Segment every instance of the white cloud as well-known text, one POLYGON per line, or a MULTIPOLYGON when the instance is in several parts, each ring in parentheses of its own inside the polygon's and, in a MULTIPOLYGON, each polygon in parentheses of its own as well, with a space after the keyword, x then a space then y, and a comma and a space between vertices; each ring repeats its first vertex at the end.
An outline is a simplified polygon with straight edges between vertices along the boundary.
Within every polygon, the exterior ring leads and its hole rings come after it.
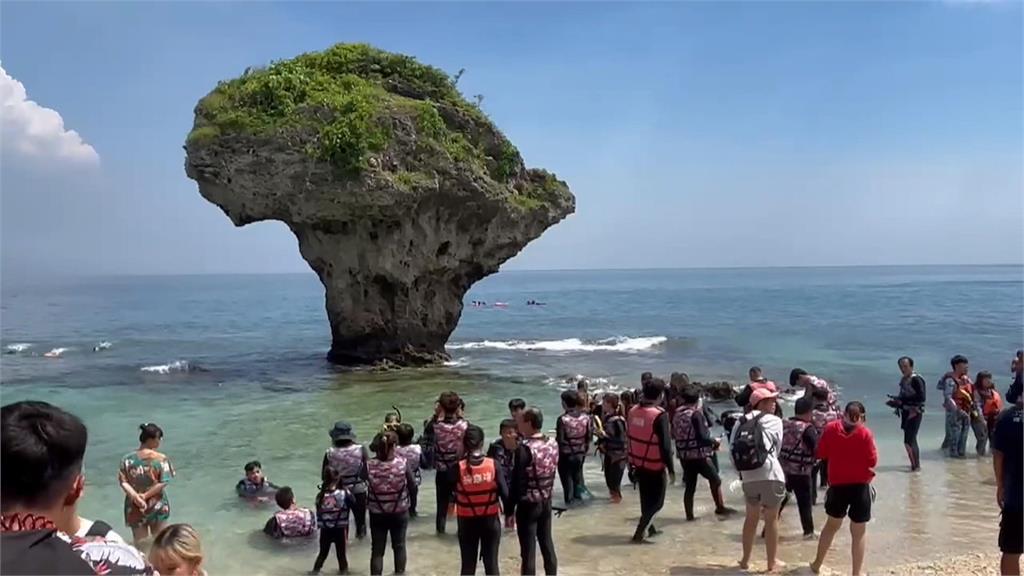
POLYGON ((94 165, 99 163, 99 156, 93 147, 86 143, 76 131, 66 129, 61 115, 55 110, 41 106, 28 98, 24 85, 12 77, 0 65, 0 142, 5 152, 9 151, 28 159, 59 160, 81 165, 94 165))

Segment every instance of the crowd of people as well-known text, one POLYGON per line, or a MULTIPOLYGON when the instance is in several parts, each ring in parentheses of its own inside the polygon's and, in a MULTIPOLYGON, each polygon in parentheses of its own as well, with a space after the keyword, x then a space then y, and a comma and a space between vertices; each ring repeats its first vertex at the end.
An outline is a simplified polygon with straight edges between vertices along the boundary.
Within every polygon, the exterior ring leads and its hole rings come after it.
MULTIPOLYGON (((593 498, 583 474, 585 460, 596 445, 610 501, 620 503, 624 479, 638 489, 641 514, 631 539, 639 544, 660 533, 654 521, 664 504, 667 486, 676 482, 676 461, 682 474, 685 519, 695 521, 694 498, 700 478, 705 478, 718 516, 738 513, 725 504, 718 454, 723 442, 711 432, 720 423, 725 430, 729 456, 741 479, 745 505, 739 568, 749 569, 759 526, 764 541, 768 571, 778 571, 778 520, 790 497, 796 500, 804 539, 818 541, 811 570, 817 574, 847 516, 850 522, 852 574, 863 574, 866 545, 865 535, 875 495, 871 484, 879 457, 863 403, 853 400, 841 408, 835 391, 826 381, 798 368, 790 373, 788 393, 796 392, 792 418, 783 419, 779 387, 754 367, 749 371, 750 383, 736 396, 737 408, 714 414, 685 374, 674 374, 670 384, 645 372, 638 389, 616 394, 590 394, 585 381, 561 394, 562 413, 555 419, 553 438, 545 434, 545 414, 520 398, 509 401, 509 418, 500 422, 498 439, 487 445, 484 430, 464 419, 465 404, 455 391, 442 393, 419 438, 398 412, 390 414, 368 445, 360 444, 351 424, 340 420, 329 430, 330 444, 323 457, 319 490, 312 508, 298 505, 292 488, 269 482, 259 461, 247 462, 236 488, 239 497, 278 506, 262 529, 269 537, 282 540, 320 539, 311 573, 320 573, 333 546, 340 573, 347 573, 350 520, 358 540, 370 535, 370 574, 382 574, 386 549, 390 543, 395 574, 406 572, 406 535, 410 519, 418 517, 418 492, 424 470, 435 470, 435 531, 443 535, 453 514, 457 524, 461 574, 474 574, 480 560, 485 574, 499 574, 498 553, 504 527, 518 535, 521 574, 536 574, 538 547, 545 574, 557 574, 558 562, 552 527, 554 517, 593 498), (812 513, 822 487, 827 522, 817 534, 812 513), (556 482, 561 483, 564 506, 553 504, 556 482)), ((175 471, 166 455, 159 451, 164 432, 154 423, 140 425, 139 448, 123 457, 117 478, 125 494, 124 517, 134 542, 128 545, 107 523, 82 519, 76 511, 84 492, 83 464, 88 434, 79 418, 46 402, 24 401, 2 407, 2 508, 0 570, 6 574, 166 574, 197 576, 205 573, 199 534, 188 524, 169 524, 171 509, 167 493, 175 471)), ((947 433, 943 448, 950 457, 964 457, 967 429, 975 430, 979 457, 991 446, 1001 515, 1000 542, 1003 574, 1018 574, 1024 536, 1021 394, 1024 359, 1018 350, 1005 410, 987 371, 970 382, 967 358, 957 355, 938 385, 943 394, 947 433)), ((917 438, 927 387, 908 356, 897 361, 903 377, 890 403, 899 413, 911 470, 922 469, 917 438)))

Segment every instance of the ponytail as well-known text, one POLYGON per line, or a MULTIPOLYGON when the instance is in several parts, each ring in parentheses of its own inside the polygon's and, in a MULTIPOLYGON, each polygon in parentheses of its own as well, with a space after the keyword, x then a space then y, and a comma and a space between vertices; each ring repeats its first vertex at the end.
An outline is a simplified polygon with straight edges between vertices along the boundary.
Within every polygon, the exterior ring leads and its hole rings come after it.
POLYGON ((379 433, 374 437, 370 447, 377 459, 383 461, 393 454, 397 441, 397 435, 391 431, 379 433))

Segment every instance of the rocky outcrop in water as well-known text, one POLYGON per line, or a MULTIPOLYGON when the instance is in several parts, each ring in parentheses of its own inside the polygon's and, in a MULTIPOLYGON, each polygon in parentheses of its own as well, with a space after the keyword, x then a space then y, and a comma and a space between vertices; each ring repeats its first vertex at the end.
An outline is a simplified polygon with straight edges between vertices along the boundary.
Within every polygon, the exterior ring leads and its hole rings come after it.
POLYGON ((526 168, 518 151, 478 108, 463 98, 448 75, 405 56, 380 51, 368 45, 337 45, 323 52, 305 54, 221 83, 196 105, 194 126, 186 141, 186 174, 198 183, 201 196, 220 207, 237 227, 263 220, 283 221, 297 237, 301 254, 323 282, 332 334, 330 360, 345 364, 393 363, 418 365, 445 359, 444 345, 460 318, 464 293, 550 227, 574 211, 576 201, 564 183, 544 170, 526 168))

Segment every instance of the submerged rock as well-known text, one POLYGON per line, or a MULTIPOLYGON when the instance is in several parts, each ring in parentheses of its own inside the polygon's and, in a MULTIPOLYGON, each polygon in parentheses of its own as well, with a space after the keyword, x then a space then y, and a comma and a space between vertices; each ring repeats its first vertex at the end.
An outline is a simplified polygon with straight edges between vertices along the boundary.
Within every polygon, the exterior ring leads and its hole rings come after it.
POLYGON ((734 399, 737 394, 736 390, 731 383, 724 381, 714 381, 705 383, 699 382, 693 382, 696 386, 700 387, 704 395, 712 401, 725 401, 734 399))
POLYGON ((406 56, 388 53, 365 45, 338 45, 322 52, 305 54, 221 83, 196 105, 194 126, 186 141, 186 174, 198 183, 201 196, 220 207, 237 227, 263 220, 283 221, 297 237, 301 254, 323 282, 332 337, 329 359, 342 364, 371 364, 387 361, 403 365, 425 364, 448 358, 443 348, 461 315, 465 291, 573 211, 576 203, 566 184, 544 170, 526 168, 518 151, 476 106, 465 101, 448 74, 406 56))

